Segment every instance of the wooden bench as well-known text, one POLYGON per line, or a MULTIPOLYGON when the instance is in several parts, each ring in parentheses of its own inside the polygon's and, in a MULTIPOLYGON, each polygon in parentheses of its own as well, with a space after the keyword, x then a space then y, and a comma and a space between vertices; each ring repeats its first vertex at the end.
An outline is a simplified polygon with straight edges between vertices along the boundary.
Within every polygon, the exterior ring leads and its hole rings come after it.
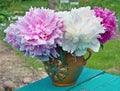
POLYGON ((39 80, 35 82, 21 88, 16 89, 15 91, 120 91, 120 76, 116 76, 114 75, 108 74, 104 71, 100 70, 97 70, 86 68, 85 67, 79 78, 76 84, 72 86, 60 87, 56 86, 55 87, 52 83, 49 77, 45 78, 41 80, 39 80))

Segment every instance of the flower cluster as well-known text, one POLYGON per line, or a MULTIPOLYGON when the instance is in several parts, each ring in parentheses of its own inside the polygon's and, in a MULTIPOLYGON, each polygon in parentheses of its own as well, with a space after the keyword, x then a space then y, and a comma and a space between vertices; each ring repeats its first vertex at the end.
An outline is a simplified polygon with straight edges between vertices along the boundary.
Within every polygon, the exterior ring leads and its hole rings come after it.
POLYGON ((56 58, 60 56, 61 55, 57 52, 57 48, 61 46, 62 50, 77 56, 81 56, 85 54, 88 48, 94 51, 94 52, 98 52, 100 47, 100 43, 104 43, 108 40, 115 34, 117 26, 116 19, 114 15, 114 13, 107 9, 103 10, 101 8, 95 7, 93 11, 90 7, 82 7, 77 9, 72 9, 71 11, 55 12, 54 10, 41 8, 31 8, 26 14, 26 15, 19 19, 18 20, 15 24, 11 24, 5 31, 6 35, 5 41, 6 41, 13 46, 17 48, 21 51, 25 53, 25 55, 31 56, 40 58, 43 61, 48 61, 50 57, 51 58, 56 58))

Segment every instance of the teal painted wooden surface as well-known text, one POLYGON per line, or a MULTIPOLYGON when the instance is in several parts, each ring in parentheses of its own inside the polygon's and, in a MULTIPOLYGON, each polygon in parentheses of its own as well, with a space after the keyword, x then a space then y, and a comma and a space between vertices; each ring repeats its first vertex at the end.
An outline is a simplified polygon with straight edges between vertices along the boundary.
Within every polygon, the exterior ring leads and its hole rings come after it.
POLYGON ((119 76, 109 75, 111 74, 106 74, 104 71, 100 70, 96 70, 85 68, 84 69, 79 78, 76 84, 72 86, 62 87, 58 87, 53 85, 50 78, 48 77, 44 79, 40 80, 28 85, 21 88, 14 90, 17 91, 120 91, 120 78, 119 76))
POLYGON ((82 90, 87 91, 120 91, 120 77, 118 76, 116 76, 104 73, 104 74, 99 75, 99 76, 92 79, 82 84, 79 84, 79 86, 72 88, 74 89, 68 90, 71 91, 84 91, 82 90))

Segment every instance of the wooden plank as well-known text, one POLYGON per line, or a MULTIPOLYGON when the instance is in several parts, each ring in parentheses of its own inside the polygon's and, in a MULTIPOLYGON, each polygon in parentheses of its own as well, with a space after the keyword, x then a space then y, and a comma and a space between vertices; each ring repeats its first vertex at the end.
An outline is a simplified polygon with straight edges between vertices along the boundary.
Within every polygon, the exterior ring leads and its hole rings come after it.
POLYGON ((16 90, 14 91, 67 91, 77 86, 81 83, 84 83, 95 77, 104 73, 104 71, 100 70, 96 70, 85 68, 84 69, 79 78, 76 84, 72 86, 61 87, 55 86, 53 85, 49 77, 46 78, 35 82, 29 85, 23 87, 16 90))
POLYGON ((79 84, 79 86, 72 88, 74 89, 66 90, 69 91, 120 91, 120 76, 117 76, 108 74, 104 73, 106 74, 102 74, 98 76, 97 76, 94 78, 90 80, 85 83, 79 84))

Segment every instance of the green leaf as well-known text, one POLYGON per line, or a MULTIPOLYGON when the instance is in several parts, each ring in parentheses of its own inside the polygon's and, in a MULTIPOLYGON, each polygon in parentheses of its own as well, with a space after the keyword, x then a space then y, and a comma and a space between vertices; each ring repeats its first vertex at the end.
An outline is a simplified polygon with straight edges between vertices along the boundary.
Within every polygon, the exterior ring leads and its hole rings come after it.
POLYGON ((57 47, 57 51, 59 54, 59 60, 64 64, 62 65, 66 65, 66 55, 65 57, 66 53, 66 52, 62 50, 62 48, 58 46, 57 47))
POLYGON ((100 45, 103 50, 104 48, 104 46, 101 42, 100 45))

